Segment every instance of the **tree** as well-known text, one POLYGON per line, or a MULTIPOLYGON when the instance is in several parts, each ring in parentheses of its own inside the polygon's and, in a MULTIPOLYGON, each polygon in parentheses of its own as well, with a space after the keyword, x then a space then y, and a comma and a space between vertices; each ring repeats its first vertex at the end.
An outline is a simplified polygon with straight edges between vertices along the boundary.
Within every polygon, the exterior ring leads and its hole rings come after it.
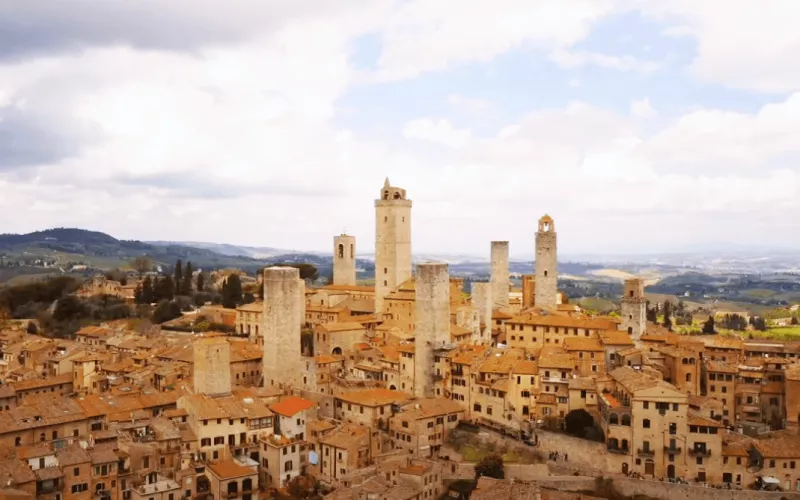
MULTIPOLYGON (((307 263, 281 263, 270 267, 294 267, 298 269, 300 274, 300 278, 305 280, 314 281, 319 278, 319 272, 317 268, 313 264, 307 263)), ((259 271, 263 273, 263 270, 259 271)))
POLYGON ((171 277, 167 275, 162 277, 158 279, 154 286, 154 301, 168 300, 172 300, 174 297, 174 291, 175 289, 173 281, 171 277))
POLYGON ((657 308, 655 307, 650 308, 650 303, 648 300, 646 303, 646 319, 648 322, 655 323, 657 322, 657 308))
POLYGON ((715 328, 715 323, 714 318, 713 316, 709 316, 708 320, 704 323, 702 330, 703 335, 704 334, 712 334, 716 333, 715 328))
POLYGON ((153 267, 153 263, 151 258, 147 256, 141 256, 135 258, 131 263, 132 267, 138 272, 140 277, 144 275, 147 272, 151 271, 153 267))
POLYGON ((38 334, 38 328, 35 322, 33 321, 29 321, 26 330, 28 334, 38 334))
POLYGON ((180 290, 182 286, 183 280, 182 262, 179 258, 176 262, 174 272, 174 278, 173 280, 174 284, 176 293, 180 293, 180 290))
POLYGON ((672 328, 672 319, 671 321, 672 306, 671 302, 665 300, 664 305, 664 315, 663 326, 671 331, 672 328))
POLYGON ((154 302, 154 287, 151 279, 148 275, 138 284, 135 290, 134 295, 134 300, 136 304, 150 304, 154 302))
POLYGON ((504 466, 502 456, 496 453, 492 453, 485 456, 476 464, 475 469, 476 480, 482 477, 488 477, 498 479, 504 479, 504 466))
POLYGON ((163 323, 179 317, 182 315, 180 307, 176 302, 168 300, 161 300, 153 313, 152 320, 155 323, 163 323))
POLYGON ((73 295, 68 295, 58 300, 52 316, 53 320, 59 322, 63 322, 82 319, 88 315, 88 311, 84 303, 77 297, 73 295))
POLYGON ((192 291, 193 270, 191 262, 188 261, 184 270, 184 275, 183 280, 180 285, 180 295, 191 295, 192 291))
POLYGON ((223 284, 222 295, 222 307, 234 309, 243 302, 243 298, 241 281, 238 274, 234 273, 227 278, 223 284))
POLYGON ((196 283, 196 291, 201 292, 205 291, 205 280, 203 272, 202 271, 198 273, 196 283))

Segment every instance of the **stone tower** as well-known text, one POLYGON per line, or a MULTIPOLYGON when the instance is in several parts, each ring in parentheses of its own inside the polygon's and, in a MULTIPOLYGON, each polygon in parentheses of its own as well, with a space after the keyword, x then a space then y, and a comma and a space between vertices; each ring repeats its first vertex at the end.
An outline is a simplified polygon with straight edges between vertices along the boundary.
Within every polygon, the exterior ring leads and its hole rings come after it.
POLYGON ((264 342, 263 367, 264 387, 279 388, 300 388, 304 367, 301 348, 301 324, 305 320, 302 316, 303 308, 302 287, 298 269, 293 267, 269 267, 264 270, 264 342))
POLYGON ((356 270, 355 247, 355 237, 350 235, 342 234, 334 238, 333 279, 333 285, 347 285, 351 286, 356 285, 356 270))
POLYGON ((376 217, 375 270, 375 313, 384 313, 384 298, 396 287, 412 277, 411 236, 411 212, 412 202, 406 198, 406 190, 391 186, 387 177, 381 192, 380 199, 375 200, 376 217))
POLYGON ((548 307, 555 308, 558 302, 557 279, 557 241, 554 221, 548 214, 539 219, 536 237, 535 279, 535 296, 534 301, 536 307, 548 307))
POLYGON ((472 306, 478 310, 479 314, 479 321, 483 326, 481 330, 481 343, 486 343, 491 341, 492 323, 492 313, 494 301, 492 297, 492 284, 484 282, 471 282, 471 298, 472 306))
POLYGON ((494 306, 500 308, 509 308, 509 288, 510 284, 509 277, 509 241, 491 241, 491 273, 492 295, 494 302, 494 306))
POLYGON ((415 355, 414 396, 419 397, 434 397, 434 351, 450 342, 450 295, 449 269, 447 264, 437 263, 425 263, 417 266, 415 310, 416 321, 415 338, 415 355))
POLYGON ((231 395, 230 346, 226 338, 220 337, 198 339, 193 345, 193 378, 194 390, 196 394, 205 394, 212 397, 231 395))
POLYGON ((631 335, 633 339, 639 340, 641 336, 646 330, 646 300, 644 290, 644 281, 640 278, 631 278, 624 281, 624 293, 621 302, 621 310, 622 322, 620 327, 631 335))

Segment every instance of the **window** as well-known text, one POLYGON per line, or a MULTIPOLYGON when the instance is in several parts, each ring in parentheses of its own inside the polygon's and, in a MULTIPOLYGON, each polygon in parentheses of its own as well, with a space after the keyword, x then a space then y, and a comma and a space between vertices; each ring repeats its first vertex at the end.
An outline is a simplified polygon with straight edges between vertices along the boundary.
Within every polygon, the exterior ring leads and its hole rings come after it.
POLYGON ((644 419, 642 423, 643 428, 649 428, 651 427, 650 423, 651 424, 649 419, 644 419))

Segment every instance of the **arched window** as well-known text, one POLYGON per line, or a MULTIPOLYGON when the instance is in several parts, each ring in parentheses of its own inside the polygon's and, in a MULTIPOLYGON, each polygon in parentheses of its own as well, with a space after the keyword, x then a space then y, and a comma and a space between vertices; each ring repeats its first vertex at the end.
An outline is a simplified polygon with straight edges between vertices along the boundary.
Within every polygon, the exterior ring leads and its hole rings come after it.
POLYGON ((619 425, 619 418, 617 414, 615 413, 611 413, 609 416, 609 424, 612 425, 619 425))
POLYGON ((691 382, 692 378, 691 373, 687 373, 686 376, 686 382, 691 382))
POLYGON ((630 426, 631 424, 631 419, 630 415, 626 414, 623 414, 621 420, 621 424, 624 426, 630 426))
POLYGON ((687 365, 688 363, 688 359, 683 357, 682 362, 683 365, 687 365))
POLYGON ((399 192, 395 192, 394 195, 394 199, 399 199, 401 198, 401 194, 399 192))
POLYGON ((633 329, 632 327, 628 327, 627 330, 628 334, 632 334, 633 333, 633 329))
POLYGON ((629 291, 629 296, 632 297, 634 296, 634 291, 630 290, 632 291, 629 291))
POLYGON ((389 198, 389 191, 387 190, 383 192, 383 198, 384 200, 388 200, 389 198))
POLYGON ((340 243, 338 246, 338 258, 344 258, 344 245, 340 243))
POLYGON ((481 412, 481 406, 479 403, 475 403, 473 406, 473 411, 477 412, 481 412))
POLYGON ((354 245, 352 244, 350 244, 350 257, 351 259, 354 258, 354 245))
POLYGON ((17 447, 21 446, 21 437, 16 437, 15 440, 15 446, 17 447))
POLYGON ((608 444, 608 448, 611 449, 615 450, 618 449, 618 439, 613 437, 609 439, 608 444))

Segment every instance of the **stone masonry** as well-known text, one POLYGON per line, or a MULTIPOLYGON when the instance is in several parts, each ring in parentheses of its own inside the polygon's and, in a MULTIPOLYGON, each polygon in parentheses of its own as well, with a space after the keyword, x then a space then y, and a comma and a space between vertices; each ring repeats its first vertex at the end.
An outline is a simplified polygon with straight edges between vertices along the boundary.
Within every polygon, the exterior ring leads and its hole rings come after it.
POLYGON ((304 371, 301 350, 301 329, 303 305, 302 295, 303 291, 298 269, 293 267, 269 267, 264 270, 264 343, 263 365, 264 387, 289 388, 287 387, 301 388, 298 382, 304 371))
POLYGON ((344 285, 351 286, 356 285, 356 280, 355 237, 347 234, 343 234, 334 237, 333 279, 333 285, 344 285))
POLYGON ((486 342, 491 340, 493 300, 492 295, 492 284, 483 282, 471 282, 471 288, 472 306, 479 311, 479 319, 483 327, 481 331, 481 342, 486 342))
POLYGON ((624 294, 621 301, 621 310, 622 322, 620 327, 631 335, 633 339, 638 340, 645 331, 646 327, 646 301, 644 289, 644 281, 640 278, 626 279, 624 285, 624 294))
POLYGON ((411 232, 411 212, 412 202, 406 198, 406 192, 403 188, 392 187, 387 178, 381 191, 380 199, 375 200, 376 217, 375 266, 375 312, 379 314, 384 312, 384 297, 398 286, 412 277, 411 232))
POLYGON ((194 390, 196 394, 205 394, 209 396, 230 396, 231 390, 230 346, 227 339, 220 337, 198 339, 193 346, 193 376, 194 390))
POLYGON ((555 308, 557 304, 557 241, 554 222, 550 215, 545 215, 539 221, 536 237, 535 282, 535 306, 555 308))
POLYGON ((415 311, 416 320, 415 341, 415 355, 414 396, 419 397, 433 397, 434 377, 434 350, 450 343, 450 297, 449 268, 447 264, 439 263, 424 263, 417 266, 415 311))
POLYGON ((494 306, 500 308, 508 308, 509 304, 509 241, 491 241, 491 273, 492 295, 494 302, 494 306))

